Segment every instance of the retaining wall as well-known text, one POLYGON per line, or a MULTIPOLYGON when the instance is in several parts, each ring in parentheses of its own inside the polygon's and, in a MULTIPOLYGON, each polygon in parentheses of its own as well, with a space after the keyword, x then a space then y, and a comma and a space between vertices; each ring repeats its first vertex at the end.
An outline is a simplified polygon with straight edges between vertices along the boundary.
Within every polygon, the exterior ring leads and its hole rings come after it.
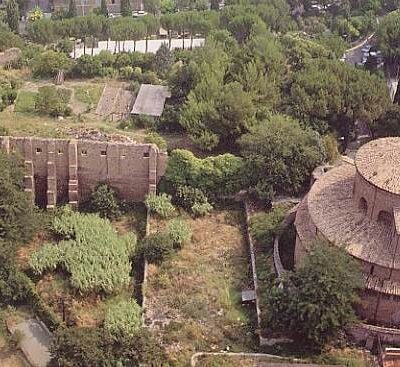
POLYGON ((0 137, 0 149, 8 153, 15 152, 22 156, 25 164, 26 174, 24 181, 25 190, 31 193, 32 199, 38 206, 51 208, 60 203, 77 204, 85 200, 96 185, 101 182, 107 182, 119 195, 124 200, 132 202, 142 202, 148 193, 156 192, 157 183, 165 171, 167 162, 167 154, 159 150, 155 145, 149 144, 121 143, 103 142, 80 140, 44 139, 31 137, 0 137))

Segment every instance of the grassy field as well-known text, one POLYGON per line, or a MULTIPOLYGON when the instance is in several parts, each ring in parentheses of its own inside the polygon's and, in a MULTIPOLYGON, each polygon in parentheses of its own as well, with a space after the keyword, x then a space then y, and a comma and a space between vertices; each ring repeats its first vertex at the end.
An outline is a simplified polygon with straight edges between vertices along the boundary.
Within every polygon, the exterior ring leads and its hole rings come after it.
POLYGON ((89 106, 96 107, 99 100, 101 96, 104 86, 103 84, 84 84, 86 85, 82 85, 74 86, 75 95, 75 99, 76 99, 81 102, 86 104, 89 106))
POLYGON ((14 110, 15 112, 26 113, 31 113, 35 111, 35 98, 37 94, 37 93, 30 91, 21 90, 18 94, 17 98, 15 102, 15 106, 14 110))
MULTIPOLYGON (((148 283, 145 293, 148 298, 146 305, 148 312, 146 317, 152 320, 168 350, 169 355, 174 361, 174 366, 186 366, 192 354, 197 351, 214 351, 227 350, 236 351, 251 350, 255 345, 253 324, 249 317, 253 310, 241 306, 241 290, 248 285, 249 280, 247 251, 243 231, 243 220, 241 210, 234 208, 223 210, 216 210, 208 217, 196 219, 183 215, 182 219, 191 227, 193 234, 192 240, 171 260, 158 267, 149 265, 148 283)), ((154 231, 165 226, 167 222, 153 219, 151 230, 154 231)))

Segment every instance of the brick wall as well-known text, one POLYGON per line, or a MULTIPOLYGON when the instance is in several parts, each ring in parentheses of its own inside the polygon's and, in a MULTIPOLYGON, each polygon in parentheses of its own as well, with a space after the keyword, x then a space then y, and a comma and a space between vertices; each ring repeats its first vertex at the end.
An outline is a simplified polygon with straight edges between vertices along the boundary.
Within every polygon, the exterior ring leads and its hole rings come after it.
POLYGON ((101 182, 106 182, 117 191, 121 198, 128 201, 139 202, 144 200, 147 193, 156 191, 156 185, 166 169, 167 157, 166 153, 161 151, 154 145, 146 144, 96 142, 92 141, 31 138, 0 137, 0 149, 7 152, 17 152, 23 157, 26 169, 25 184, 25 190, 32 193, 32 198, 38 206, 51 208, 58 204, 67 203, 76 204, 85 200, 96 185, 101 182))

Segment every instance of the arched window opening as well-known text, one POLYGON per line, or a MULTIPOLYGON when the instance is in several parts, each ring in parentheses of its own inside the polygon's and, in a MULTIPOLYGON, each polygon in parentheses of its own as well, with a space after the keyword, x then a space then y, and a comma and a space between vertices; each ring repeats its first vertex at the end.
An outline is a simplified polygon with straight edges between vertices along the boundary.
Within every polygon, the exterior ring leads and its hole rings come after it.
POLYGON ((362 215, 366 215, 368 210, 368 205, 366 199, 362 197, 361 199, 360 197, 359 203, 359 207, 358 205, 359 210, 364 214, 362 215))
POLYGON ((382 211, 379 212, 377 220, 378 222, 379 223, 386 226, 390 226, 392 224, 393 216, 392 214, 387 211, 382 210, 382 211))

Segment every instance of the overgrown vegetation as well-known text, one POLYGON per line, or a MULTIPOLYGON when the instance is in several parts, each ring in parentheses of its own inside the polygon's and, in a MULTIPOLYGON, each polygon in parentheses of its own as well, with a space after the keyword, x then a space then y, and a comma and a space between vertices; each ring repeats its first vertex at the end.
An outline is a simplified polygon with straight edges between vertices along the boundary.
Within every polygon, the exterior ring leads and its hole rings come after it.
POLYGON ((305 258, 304 263, 296 272, 289 272, 282 278, 278 282, 268 293, 266 301, 268 313, 268 318, 267 322, 270 327, 281 330, 291 330, 291 334, 298 340, 307 340, 311 346, 320 347, 335 338, 342 329, 349 323, 355 320, 353 305, 358 298, 357 293, 362 284, 361 270, 357 262, 342 249, 321 241, 314 243, 309 255, 305 258))
POLYGON ((150 212, 154 213, 158 215, 163 218, 167 218, 172 216, 175 212, 175 208, 171 202, 172 197, 164 193, 158 194, 150 193, 146 198, 145 203, 150 212))
POLYGON ((115 292, 129 285, 130 281, 131 263, 130 259, 134 254, 136 243, 136 237, 132 234, 118 236, 108 221, 92 214, 83 214, 77 213, 66 207, 59 216, 54 219, 53 230, 60 240, 57 244, 48 244, 33 252, 30 259, 30 265, 36 273, 41 274, 46 270, 50 270, 60 266, 71 275, 70 281, 72 286, 81 292, 98 291, 109 293, 115 292))

